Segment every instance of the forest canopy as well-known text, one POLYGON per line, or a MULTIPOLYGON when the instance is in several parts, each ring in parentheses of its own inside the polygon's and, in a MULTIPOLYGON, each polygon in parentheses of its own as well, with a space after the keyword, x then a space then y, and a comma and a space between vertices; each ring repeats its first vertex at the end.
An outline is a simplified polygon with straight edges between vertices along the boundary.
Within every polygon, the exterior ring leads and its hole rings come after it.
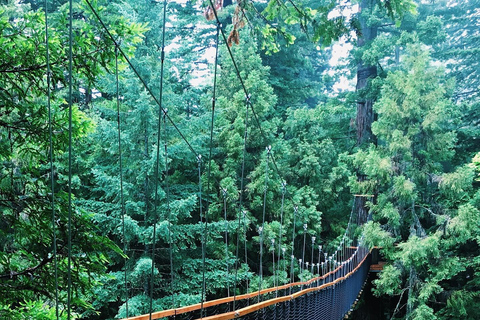
POLYGON ((0 303, 0 319, 114 319, 174 308, 314 277, 317 252, 334 252, 354 216, 369 248, 378 247, 386 264, 372 285, 385 319, 480 319, 480 68, 478 24, 480 1, 414 0, 306 1, 80 1, 62 1, 0 1, 0 303), (307 258, 312 268, 293 267, 291 256, 307 258))

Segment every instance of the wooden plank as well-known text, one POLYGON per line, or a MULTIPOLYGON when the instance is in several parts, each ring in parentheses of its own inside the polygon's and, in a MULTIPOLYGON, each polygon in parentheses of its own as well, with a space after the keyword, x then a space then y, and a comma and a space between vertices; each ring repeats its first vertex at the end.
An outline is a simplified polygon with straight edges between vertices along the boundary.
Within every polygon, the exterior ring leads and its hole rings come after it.
POLYGON ((370 268, 370 272, 378 272, 382 271, 384 267, 386 264, 387 263, 383 261, 379 261, 379 263, 377 264, 371 265, 370 268))

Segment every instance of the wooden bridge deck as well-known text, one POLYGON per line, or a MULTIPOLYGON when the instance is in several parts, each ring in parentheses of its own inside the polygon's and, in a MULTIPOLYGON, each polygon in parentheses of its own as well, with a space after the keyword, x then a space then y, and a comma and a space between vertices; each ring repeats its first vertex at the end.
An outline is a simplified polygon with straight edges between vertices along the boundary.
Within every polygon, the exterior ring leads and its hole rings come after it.
POLYGON ((376 264, 374 264, 370 265, 370 272, 377 273, 383 270, 383 268, 386 263, 387 262, 381 261, 380 261, 376 264))

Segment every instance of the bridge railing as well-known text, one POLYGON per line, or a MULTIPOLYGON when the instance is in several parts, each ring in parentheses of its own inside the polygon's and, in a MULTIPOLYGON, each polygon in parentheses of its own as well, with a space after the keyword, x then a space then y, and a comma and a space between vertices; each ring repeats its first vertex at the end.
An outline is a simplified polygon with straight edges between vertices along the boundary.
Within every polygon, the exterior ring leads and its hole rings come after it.
POLYGON ((359 246, 348 259, 340 262, 333 262, 335 267, 332 271, 303 282, 297 282, 245 294, 218 299, 179 308, 166 310, 128 318, 130 320, 169 319, 182 320, 205 319, 203 320, 252 319, 317 319, 321 320, 340 319, 349 311, 364 283, 368 273, 370 262, 369 249, 359 246), (305 313, 309 314, 308 318, 305 313))

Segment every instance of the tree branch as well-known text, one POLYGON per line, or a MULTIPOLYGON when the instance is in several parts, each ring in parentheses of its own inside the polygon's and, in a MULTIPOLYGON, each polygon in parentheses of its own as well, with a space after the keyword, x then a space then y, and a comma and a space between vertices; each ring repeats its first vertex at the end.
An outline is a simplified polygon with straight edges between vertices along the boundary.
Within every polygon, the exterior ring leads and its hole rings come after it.
POLYGON ((391 318, 390 320, 393 320, 394 316, 406 305, 404 304, 403 306, 399 307, 403 297, 404 293, 408 290, 409 290, 409 287, 405 288, 404 288, 401 293, 397 304, 395 308, 391 318))
POLYGON ((12 271, 8 274, 6 274, 0 275, 0 279, 8 278, 12 278, 28 274, 29 273, 35 273, 35 271, 46 265, 48 263, 52 261, 53 257, 49 257, 51 258, 44 258, 38 265, 34 267, 28 268, 20 272, 14 272, 12 271))
MULTIPOLYGON (((28 67, 20 68, 22 67, 13 67, 12 69, 8 69, 0 70, 0 73, 10 73, 29 72, 34 71, 46 68, 47 67, 46 63, 41 65, 36 65, 28 67)), ((97 48, 99 49, 87 53, 84 55, 76 55, 72 58, 75 59, 79 57, 89 56, 93 54, 97 53, 105 49, 105 48, 101 47, 103 48, 97 48)), ((68 59, 69 58, 64 58, 51 63, 50 64, 51 66, 59 64, 67 61, 68 59)))

